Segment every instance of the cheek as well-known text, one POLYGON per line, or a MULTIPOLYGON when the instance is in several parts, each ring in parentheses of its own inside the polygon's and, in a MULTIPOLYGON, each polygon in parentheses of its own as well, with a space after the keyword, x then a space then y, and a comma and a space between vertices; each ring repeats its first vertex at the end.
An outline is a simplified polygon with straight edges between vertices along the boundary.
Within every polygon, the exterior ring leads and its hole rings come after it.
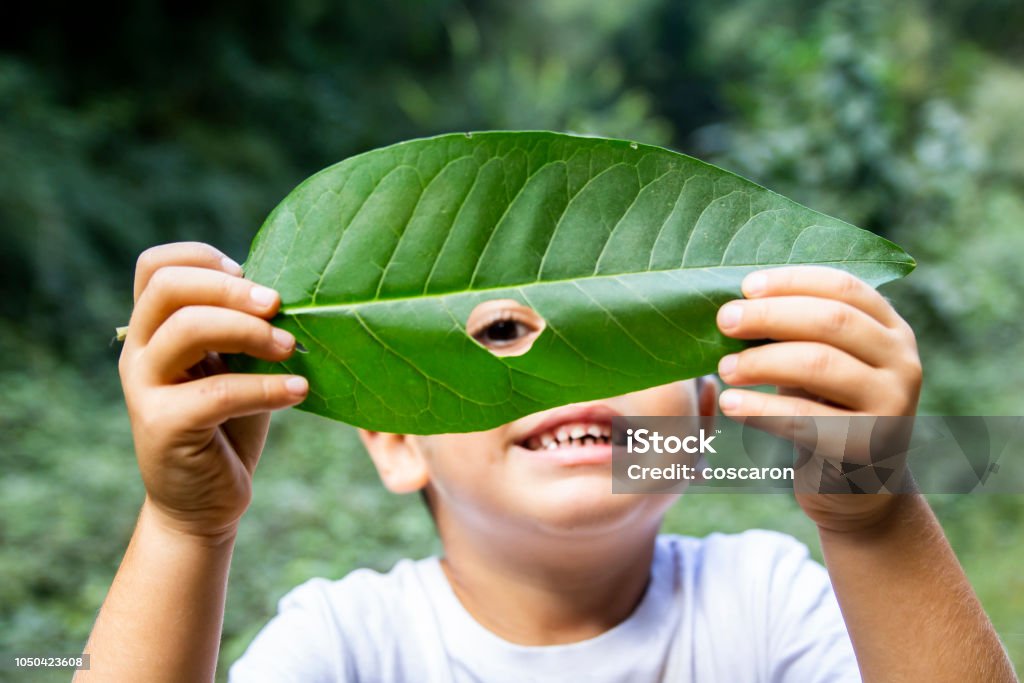
POLYGON ((423 450, 431 483, 440 491, 463 495, 488 487, 490 482, 494 480, 493 467, 504 459, 504 442, 492 432, 438 435, 424 438, 423 450))

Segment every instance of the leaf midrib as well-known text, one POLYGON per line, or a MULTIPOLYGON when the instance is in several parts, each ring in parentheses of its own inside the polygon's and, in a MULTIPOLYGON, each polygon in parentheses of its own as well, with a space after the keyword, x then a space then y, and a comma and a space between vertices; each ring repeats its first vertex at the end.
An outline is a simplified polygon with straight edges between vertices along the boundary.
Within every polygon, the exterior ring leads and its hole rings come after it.
MULTIPOLYGON (((397 297, 378 297, 341 303, 320 305, 282 306, 278 313, 282 315, 298 315, 317 312, 329 312, 380 303, 392 303, 406 301, 420 301, 464 294, 471 294, 522 288, 540 285, 549 285, 577 283, 581 280, 586 281, 609 279, 617 279, 623 277, 682 271, 714 271, 755 267, 762 268, 784 267, 801 263, 787 263, 767 264, 743 263, 708 266, 685 266, 669 269, 630 272, 567 278, 552 280, 537 280, 526 282, 504 284, 491 287, 453 290, 431 294, 420 294, 397 297)), ((913 265, 906 260, 872 259, 852 259, 816 261, 812 265, 865 263, 878 264, 893 264, 907 266, 913 265)))

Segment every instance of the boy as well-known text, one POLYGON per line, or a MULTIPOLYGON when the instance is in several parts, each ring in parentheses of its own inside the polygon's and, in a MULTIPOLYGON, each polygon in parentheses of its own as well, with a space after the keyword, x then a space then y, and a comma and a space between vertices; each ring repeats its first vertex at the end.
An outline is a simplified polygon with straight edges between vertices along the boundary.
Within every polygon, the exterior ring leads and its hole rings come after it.
MULTIPOLYGON (((674 496, 611 495, 605 437, 612 415, 714 415, 716 402, 727 416, 786 415, 913 415, 922 376, 912 331, 882 297, 864 283, 842 272, 821 268, 786 268, 751 274, 743 283, 745 299, 724 305, 717 316, 721 331, 734 337, 779 340, 722 359, 718 372, 732 385, 773 384, 786 388, 775 396, 735 388, 718 395, 714 381, 673 383, 623 396, 544 411, 482 433, 420 436, 363 432, 363 439, 386 487, 395 492, 425 491, 444 547, 444 558, 400 563, 387 575, 361 570, 338 582, 310 581, 282 600, 282 610, 232 669, 234 681, 696 680, 701 681, 1013 681, 1015 676, 996 635, 923 498, 917 495, 797 496, 800 504, 819 529, 828 575, 793 540, 767 531, 696 539, 657 536, 660 520, 674 496)), ((276 361, 291 355, 295 339, 267 323, 280 304, 275 292, 241 279, 241 268, 209 246, 190 243, 153 248, 140 257, 135 284, 136 305, 119 365, 146 494, 138 525, 87 645, 92 667, 80 680, 209 681, 215 669, 229 563, 237 526, 251 496, 251 477, 262 448, 270 411, 300 403, 309 387, 301 377, 225 375, 215 352, 245 353, 276 361)))

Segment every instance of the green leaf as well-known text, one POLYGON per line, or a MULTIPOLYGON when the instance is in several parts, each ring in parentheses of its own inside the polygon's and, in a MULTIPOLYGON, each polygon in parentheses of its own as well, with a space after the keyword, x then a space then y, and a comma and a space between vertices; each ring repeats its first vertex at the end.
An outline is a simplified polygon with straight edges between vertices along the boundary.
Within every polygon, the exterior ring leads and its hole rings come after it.
POLYGON ((629 142, 542 132, 487 132, 413 140, 352 157, 314 175, 299 186, 271 214, 254 241, 245 267, 246 277, 279 290, 283 304, 275 324, 291 331, 306 350, 279 365, 235 357, 234 366, 261 372, 291 372, 309 377, 311 389, 302 409, 374 430, 408 433, 464 432, 492 428, 527 414, 567 403, 616 395, 713 371, 720 357, 745 345, 720 335, 714 322, 718 306, 739 295, 742 276, 756 269, 785 264, 827 264, 851 272, 875 286, 909 273, 915 262, 894 243, 800 205, 740 177, 690 157, 659 148, 629 142), (467 334, 465 322, 477 303, 510 298, 535 310, 547 323, 529 351, 519 356, 496 356, 467 334))

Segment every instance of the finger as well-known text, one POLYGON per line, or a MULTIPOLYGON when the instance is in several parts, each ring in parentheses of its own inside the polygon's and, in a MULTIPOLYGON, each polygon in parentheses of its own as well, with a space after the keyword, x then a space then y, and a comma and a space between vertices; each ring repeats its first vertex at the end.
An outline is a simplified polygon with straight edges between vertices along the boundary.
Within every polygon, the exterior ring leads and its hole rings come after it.
POLYGON ((901 328, 902 319, 884 297, 864 281, 844 271, 824 266, 796 266, 757 271, 746 276, 742 284, 743 295, 750 299, 780 296, 801 295, 833 299, 845 302, 877 320, 888 328, 901 328))
POLYGON ((285 360, 294 349, 295 339, 289 332, 273 326, 263 319, 231 309, 203 306, 188 306, 173 313, 156 332, 140 356, 153 384, 189 379, 188 370, 205 359, 210 352, 225 353, 243 353, 269 361, 285 360))
POLYGON ((215 427, 230 419, 258 414, 293 406, 301 402, 308 393, 308 383, 304 377, 292 375, 220 374, 171 387, 165 387, 163 391, 171 391, 179 396, 168 402, 180 407, 173 418, 190 429, 205 429, 215 427))
POLYGON ((177 310, 190 305, 220 306, 267 318, 276 313, 280 302, 277 292, 236 276, 215 270, 190 266, 164 266, 153 273, 133 312, 130 327, 134 345, 147 344, 151 336, 167 318, 177 310))
MULTIPOLYGON (((812 454, 819 458, 826 457, 826 453, 843 454, 847 432, 846 428, 853 418, 849 414, 837 415, 773 415, 752 415, 732 416, 731 419, 744 425, 752 427, 791 442, 800 448, 796 465, 804 464, 812 454)), ((820 404, 814 404, 819 407, 829 408, 820 404)), ((727 400, 735 400, 731 395, 727 400)), ((732 390, 739 394, 741 390, 732 390)))
MULTIPOLYGON (((765 395, 743 390, 730 390, 722 394, 724 402, 731 406, 740 403, 752 413, 766 411, 771 414, 745 414, 741 416, 731 416, 734 420, 792 442, 799 447, 797 460, 794 464, 798 471, 797 481, 804 479, 801 490, 820 491, 816 479, 809 490, 805 478, 812 471, 839 476, 845 486, 839 491, 849 491, 851 482, 866 491, 877 491, 884 485, 894 490, 900 487, 906 463, 906 446, 912 421, 901 418, 867 416, 838 411, 831 407, 801 398, 765 395), (781 405, 774 398, 786 402, 781 405)), ((835 482, 822 481, 827 489, 835 491, 835 482)))
POLYGON ((839 348, 875 367, 883 366, 892 356, 894 347, 901 341, 895 332, 885 327, 874 318, 845 302, 809 296, 781 296, 768 299, 736 300, 723 305, 718 313, 717 320, 721 331, 728 336, 741 339, 770 339, 784 341, 816 341, 839 348))
MULTIPOLYGON (((235 451, 251 475, 254 471, 259 459, 259 455, 266 437, 269 425, 269 413, 261 413, 230 419, 220 425, 235 451)), ((206 358, 191 370, 198 377, 205 377, 228 372, 227 366, 220 354, 208 353, 206 358)))
MULTIPOLYGON (((767 394, 755 391, 729 388, 720 395, 719 404, 723 414, 732 419, 793 442, 803 448, 813 448, 817 441, 818 423, 830 421, 834 423, 849 419, 850 413, 801 396, 767 394)), ((795 464, 798 468, 807 464, 807 457, 803 457, 795 464)))
POLYGON ((198 267, 222 271, 235 276, 243 275, 241 267, 222 252, 208 244, 196 242, 179 242, 152 247, 143 252, 137 260, 134 285, 134 300, 138 301, 153 274, 160 268, 173 265, 198 267))
POLYGON ((864 410, 878 402, 878 397, 885 387, 881 386, 877 371, 850 355, 836 348, 816 342, 780 342, 753 348, 723 357, 719 364, 719 373, 723 380, 732 385, 748 385, 769 384, 785 387, 796 387, 839 405, 855 410, 864 410))
MULTIPOLYGON (((849 417, 850 412, 803 397, 764 393, 752 390, 731 388, 722 392, 719 403, 722 413, 728 417, 744 422, 753 418, 776 417, 812 418, 817 417, 849 417)), ((789 429, 792 434, 793 427, 786 427, 786 421, 779 421, 780 430, 789 429)))

